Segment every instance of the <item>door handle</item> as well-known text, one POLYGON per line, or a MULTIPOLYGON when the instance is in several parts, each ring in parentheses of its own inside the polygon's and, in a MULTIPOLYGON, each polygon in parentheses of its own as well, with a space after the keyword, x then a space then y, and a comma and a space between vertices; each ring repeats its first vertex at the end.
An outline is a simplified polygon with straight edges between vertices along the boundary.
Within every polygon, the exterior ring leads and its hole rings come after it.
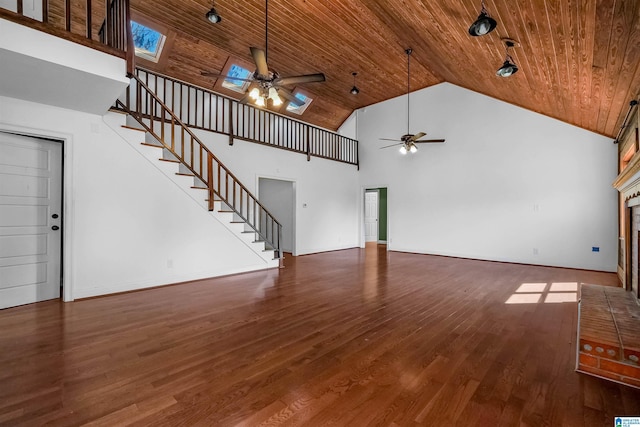
POLYGON ((59 228, 59 227, 55 225, 50 228, 55 231, 60 229, 59 228))

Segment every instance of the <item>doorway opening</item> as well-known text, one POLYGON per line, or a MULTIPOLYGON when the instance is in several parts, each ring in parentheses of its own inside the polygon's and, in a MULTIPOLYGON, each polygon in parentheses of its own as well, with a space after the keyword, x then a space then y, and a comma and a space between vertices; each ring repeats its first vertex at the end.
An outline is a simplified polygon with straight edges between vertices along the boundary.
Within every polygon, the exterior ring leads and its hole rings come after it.
POLYGON ((366 188, 364 194, 364 239, 365 243, 370 243, 374 242, 382 245, 386 245, 388 240, 387 198, 387 187, 379 187, 377 188, 366 188))
POLYGON ((296 233, 295 226, 296 222, 295 199, 296 185, 295 181, 271 178, 258 177, 258 197, 260 202, 276 219, 282 226, 282 238, 281 247, 283 251, 290 253, 294 256, 297 256, 296 245, 296 233))

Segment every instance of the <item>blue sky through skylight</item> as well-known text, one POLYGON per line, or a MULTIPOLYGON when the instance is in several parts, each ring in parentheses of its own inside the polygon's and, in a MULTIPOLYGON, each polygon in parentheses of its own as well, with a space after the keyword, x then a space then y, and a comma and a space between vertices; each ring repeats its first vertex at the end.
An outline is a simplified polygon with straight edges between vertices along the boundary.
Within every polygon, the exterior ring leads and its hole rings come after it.
POLYGON ((163 36, 157 31, 147 27, 134 21, 131 21, 132 35, 137 54, 139 52, 155 57, 159 54, 159 50, 163 36))
POLYGON ((242 67, 235 64, 232 64, 228 71, 227 76, 223 81, 222 86, 228 89, 236 91, 242 93, 244 93, 249 83, 243 80, 237 80, 232 78, 235 77, 241 79, 249 79, 251 75, 250 71, 242 67))
POLYGON ((295 97, 300 100, 304 102, 305 103, 299 106, 294 104, 290 102, 287 106, 286 110, 290 112, 298 114, 302 114, 306 109, 309 104, 310 104, 312 100, 313 99, 303 94, 298 92, 294 94, 295 97))

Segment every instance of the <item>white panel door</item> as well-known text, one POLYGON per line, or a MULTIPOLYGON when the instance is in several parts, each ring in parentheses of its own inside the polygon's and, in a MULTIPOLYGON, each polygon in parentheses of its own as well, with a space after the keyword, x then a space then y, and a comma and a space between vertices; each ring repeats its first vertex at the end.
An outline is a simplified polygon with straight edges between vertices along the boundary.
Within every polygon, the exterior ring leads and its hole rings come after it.
POLYGON ((5 308, 60 297, 61 241, 62 143, 0 132, 0 308, 5 308))
POLYGON ((365 191, 365 242, 378 241, 378 191, 365 191))

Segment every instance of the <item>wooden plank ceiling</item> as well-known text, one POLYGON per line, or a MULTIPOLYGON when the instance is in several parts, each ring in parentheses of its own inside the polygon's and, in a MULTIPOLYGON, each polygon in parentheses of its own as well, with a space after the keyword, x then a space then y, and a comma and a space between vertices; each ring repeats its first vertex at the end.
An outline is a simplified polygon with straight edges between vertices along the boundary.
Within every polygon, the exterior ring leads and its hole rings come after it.
MULTIPOLYGON (((269 65, 283 76, 324 72, 328 81, 304 86, 316 99, 301 119, 329 129, 337 129, 354 109, 383 101, 406 93, 406 47, 413 47, 411 89, 416 90, 446 81, 604 135, 615 136, 630 102, 640 91, 640 0, 571 0, 563 1, 527 0, 486 0, 486 7, 499 24, 495 31, 483 37, 470 37, 467 30, 480 11, 480 0, 389 0, 383 1, 349 0, 334 2, 315 0, 270 0, 269 5, 269 65), (521 45, 511 52, 521 71, 507 79, 494 76, 506 56, 501 37, 515 38, 521 45), (357 81, 360 92, 356 97, 349 93, 353 83, 352 72, 358 72, 357 81)), ((146 67, 204 87, 214 87, 215 79, 199 75, 202 70, 220 72, 230 56, 251 62, 249 46, 265 47, 264 0, 217 0, 214 5, 222 18, 221 24, 211 24, 204 18, 212 3, 206 0, 131 0, 134 18, 145 21, 168 33, 169 41, 160 64, 143 63, 146 67)))

